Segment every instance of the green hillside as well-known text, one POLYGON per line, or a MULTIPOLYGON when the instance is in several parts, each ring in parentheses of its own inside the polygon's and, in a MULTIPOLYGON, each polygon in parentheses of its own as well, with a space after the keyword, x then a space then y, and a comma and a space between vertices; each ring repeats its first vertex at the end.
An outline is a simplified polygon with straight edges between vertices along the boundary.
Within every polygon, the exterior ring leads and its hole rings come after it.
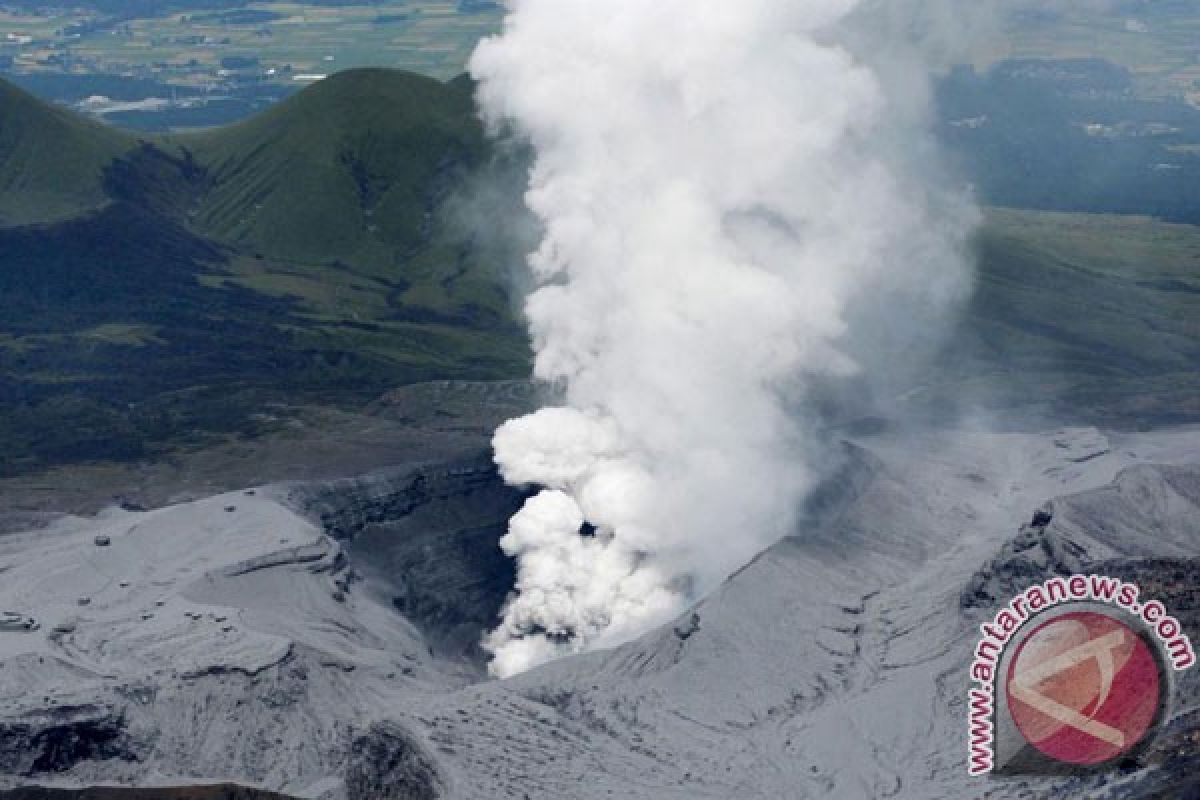
POLYGON ((424 227, 440 191, 483 157, 484 143, 470 92, 421 76, 382 70, 358 70, 335 75, 243 123, 212 132, 180 137, 177 141, 208 167, 214 186, 200 206, 195 221, 207 233, 237 246, 279 258, 334 258, 350 256, 387 268, 394 249, 408 247, 425 235, 424 227))
MULTIPOLYGON (((470 188, 485 176, 504 174, 474 115, 469 81, 443 83, 404 72, 372 69, 343 72, 236 126, 192 134, 140 139, 87 121, 0 84, 0 351, 0 474, 31 473, 56 463, 163 456, 183 447, 290 426, 303 406, 360 407, 391 387, 423 380, 510 378, 529 374, 529 348, 506 277, 520 251, 458 224, 470 188)), ((991 210, 981 235, 979 288, 938 364, 903 398, 920 414, 975 404, 1004 419, 1089 421, 1123 428, 1200 419, 1200 229, 1144 218, 991 210)), ((518 204, 519 186, 492 191, 518 204)))
POLYGON ((490 156, 475 112, 471 85, 463 80, 447 83, 396 70, 366 69, 339 73, 250 120, 228 128, 170 139, 163 145, 186 153, 205 168, 210 187, 189 214, 190 227, 254 260, 234 259, 227 267, 228 281, 260 292, 301 298, 320 321, 369 318, 426 323, 439 319, 457 326, 495 325, 510 320, 513 304, 493 271, 475 261, 480 252, 467 241, 473 234, 448 223, 440 213, 445 202, 490 156))
POLYGON ((6 471, 25 471, 69 459, 141 457, 215 435, 252 432, 266 425, 286 424, 287 408, 306 403, 361 404, 395 385, 437 378, 504 378, 527 374, 529 355, 524 332, 515 320, 497 254, 473 243, 473 234, 452 222, 448 208, 456 188, 489 163, 482 130, 473 113, 470 87, 390 70, 354 70, 316 84, 257 118, 223 130, 141 140, 84 121, 13 90, 0 93, 0 116, 14 132, 57 125, 83 141, 55 145, 79 157, 65 161, 29 143, 4 151, 0 172, 23 175, 0 192, 0 208, 22 206, 33 183, 57 188, 56 203, 0 227, 0 439, 7 447, 6 471), (64 165, 86 157, 90 167, 67 175, 64 165))
POLYGON ((930 391, 974 401, 1010 418, 1063 419, 1132 428, 1200 420, 1200 227, 1165 223, 1143 217, 991 209, 980 240, 979 284, 939 378, 947 384, 930 391))
POLYGON ((8 83, 0 80, 0 225, 18 225, 66 218, 103 205, 107 201, 103 186, 103 171, 114 158, 134 145, 132 137, 67 111, 45 104, 8 83))

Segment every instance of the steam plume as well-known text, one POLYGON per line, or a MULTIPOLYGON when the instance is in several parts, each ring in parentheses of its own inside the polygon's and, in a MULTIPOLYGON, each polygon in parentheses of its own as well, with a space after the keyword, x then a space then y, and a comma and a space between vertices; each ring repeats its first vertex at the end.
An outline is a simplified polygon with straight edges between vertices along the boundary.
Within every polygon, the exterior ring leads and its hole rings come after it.
POLYGON ((510 0, 504 32, 481 43, 471 62, 486 120, 528 139, 536 155, 526 202, 545 227, 544 240, 528 261, 537 286, 525 306, 536 354, 535 376, 565 390, 565 405, 509 422, 494 434, 495 457, 507 482, 544 487, 513 519, 501 546, 518 560, 517 586, 499 627, 485 638, 494 673, 504 677, 562 655, 621 642, 670 617, 792 529, 796 511, 820 467, 797 409, 811 381, 874 372, 923 343, 969 282, 961 245, 975 217, 968 201, 940 188, 927 136, 928 84, 922 61, 899 47, 875 48, 859 0, 510 0))

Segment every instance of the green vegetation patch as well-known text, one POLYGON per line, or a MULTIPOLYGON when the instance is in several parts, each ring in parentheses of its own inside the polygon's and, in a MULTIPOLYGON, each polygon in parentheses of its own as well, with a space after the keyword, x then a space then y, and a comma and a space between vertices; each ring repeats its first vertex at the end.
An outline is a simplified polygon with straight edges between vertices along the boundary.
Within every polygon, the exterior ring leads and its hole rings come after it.
MULTIPOLYGON (((455 192, 492 159, 472 107, 471 86, 388 70, 358 70, 321 82, 248 122, 204 134, 136 139, 56 110, 53 116, 99 137, 94 182, 77 175, 58 184, 63 206, 77 212, 62 221, 46 212, 34 225, 0 227, 0 291, 6 299, 0 340, 0 437, 8 451, 1 471, 24 472, 68 460, 139 458, 233 433, 254 434, 286 422, 287 413, 262 415, 261 410, 312 403, 357 406, 398 385, 440 378, 485 379, 527 375, 530 352, 503 278, 508 269, 446 210, 455 192)), ((49 181, 59 167, 46 153, 27 162, 29 176, 49 181)), ((19 202, 21 191, 0 192, 0 202, 19 202)), ((47 110, 35 101, 26 115, 47 110)))
POLYGON ((133 146, 133 137, 45 103, 0 80, 0 226, 51 222, 71 217, 101 206, 108 201, 103 185, 103 171, 118 156, 133 146))
POLYGON ((927 395, 973 402, 1013 418, 1061 419, 1130 428, 1200 420, 1200 252, 1200 227, 1162 223, 1150 218, 991 209, 979 242, 980 264, 977 289, 945 358, 942 386, 927 386, 927 395))
POLYGON ((1063 4, 1057 9, 1030 8, 1008 16, 1005 35, 990 58, 1020 58, 1065 59, 1102 57, 1128 68, 1136 75, 1143 96, 1154 97, 1187 95, 1200 106, 1200 65, 1196 58, 1196 43, 1200 33, 1200 8, 1188 0, 1155 0, 1135 5, 1128 3, 1063 4))

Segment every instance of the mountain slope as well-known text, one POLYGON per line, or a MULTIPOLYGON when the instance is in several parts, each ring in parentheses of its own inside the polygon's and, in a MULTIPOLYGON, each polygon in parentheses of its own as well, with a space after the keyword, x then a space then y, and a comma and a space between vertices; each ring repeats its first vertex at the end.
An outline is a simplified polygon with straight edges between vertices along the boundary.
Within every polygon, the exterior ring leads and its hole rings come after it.
POLYGON ((1013 420, 1078 420, 1124 428, 1191 422, 1200 418, 1200 378, 1195 367, 1200 363, 1200 227, 1162 223, 1149 218, 991 209, 981 237, 978 286, 939 374, 946 386, 930 390, 975 402, 1013 420))
POLYGON ((562 659, 509 680, 492 682, 405 709, 438 749, 439 766, 453 777, 454 798, 628 798, 696 800, 803 798, 948 800, 962 798, 1193 798, 1197 733, 1195 705, 1200 689, 1192 670, 1172 685, 1178 716, 1149 751, 1124 763, 1119 773, 1028 775, 1007 780, 970 778, 966 768, 966 703, 971 653, 982 623, 1019 587, 1075 571, 1134 579, 1191 625, 1197 617, 1193 593, 1200 487, 1197 432, 1180 429, 1106 439, 1094 430, 1077 429, 1048 434, 932 434, 866 437, 847 448, 845 471, 829 481, 835 500, 673 622, 615 649, 562 659), (998 600, 974 609, 960 605, 960 591, 973 583, 980 564, 1006 585, 998 600), (1015 531, 1049 500, 1050 527, 1022 527, 1023 545, 1014 545, 1015 531), (1030 535, 1050 552, 1071 554, 1068 567, 1036 561, 1030 535), (993 562, 997 549, 1020 553, 1014 560, 993 562), (1096 518, 1122 522, 1106 528, 1096 518))
MULTIPOLYGON (((287 421, 290 407, 306 403, 358 406, 393 386, 429 379, 495 379, 528 375, 529 350, 509 275, 531 245, 517 241, 523 167, 488 145, 473 109, 471 84, 466 78, 444 83, 400 71, 372 69, 341 72, 238 126, 197 133, 139 138, 89 122, 0 84, 0 290, 0 439, 9 449, 1 471, 29 472, 68 460, 150 456, 218 434, 254 432, 287 421)), ((1024 424, 1062 419, 1124 427, 1200 420, 1200 323, 1200 228, 1137 218, 993 210, 981 235, 978 289, 940 359, 899 401, 917 416, 942 419, 967 406, 1024 424)), ((848 418, 877 411, 842 402, 848 418)))
MULTIPOLYGON (((863 436, 829 453, 837 465, 798 527, 674 621, 618 647, 557 661, 506 681, 488 681, 442 647, 447 632, 474 633, 494 615, 511 580, 495 543, 520 495, 503 486, 486 456, 389 469, 355 479, 257 487, 157 509, 57 520, 44 529, 0 536, 7 571, 0 585, 0 605, 41 624, 41 632, 0 635, 0 727, 13 745, 0 750, 0 788, 27 783, 62 785, 236 780, 297 796, 344 800, 645 799, 912 798, 1191 797, 1197 744, 1196 715, 1179 714, 1152 748, 1113 775, 1048 775, 982 782, 967 775, 965 736, 969 662, 980 624, 1014 589, 1067 570, 1134 579, 1193 628, 1200 619, 1194 592, 1200 506, 1200 431, 1180 429, 1107 437, 1094 429, 1029 434, 946 431, 863 436), (1047 509, 1051 519, 1029 526, 1034 509, 1047 509)), ((1174 681, 1174 709, 1194 708, 1200 682, 1189 672, 1174 681)), ((475 429, 475 446, 486 446, 487 431, 475 429)))
POLYGON ((107 200, 103 185, 103 171, 113 159, 134 146, 133 137, 40 101, 8 83, 0 80, 0 226, 52 221, 72 216, 103 205, 107 200))
POLYGON ((178 138, 209 169, 214 188, 201 203, 195 220, 199 228, 218 239, 274 257, 312 259, 362 256, 375 261, 385 260, 388 248, 407 248, 426 235, 425 227, 435 199, 455 171, 459 173, 482 160, 485 145, 469 91, 422 76, 379 69, 340 72, 246 122, 215 131, 178 138))
POLYGON ((85 121, 14 90, 0 91, 0 116, 13 144, 0 154, 0 173, 21 176, 0 187, 0 208, 23 208, 22 226, 0 226, 0 413, 0 438, 10 449, 2 471, 27 471, 63 461, 151 455, 210 434, 253 432, 288 419, 287 407, 307 403, 360 405, 395 385, 440 378, 503 379, 527 373, 528 350, 495 253, 478 246, 447 210, 452 190, 485 165, 488 156, 468 87, 391 70, 353 70, 315 85, 265 114, 232 128, 187 135, 139 139, 85 121), (28 206, 32 178, 57 189, 56 205, 28 206), (68 163, 32 140, 42 128, 59 131, 55 146, 73 155, 68 163), (286 404, 269 415, 261 413, 265 404, 286 404))

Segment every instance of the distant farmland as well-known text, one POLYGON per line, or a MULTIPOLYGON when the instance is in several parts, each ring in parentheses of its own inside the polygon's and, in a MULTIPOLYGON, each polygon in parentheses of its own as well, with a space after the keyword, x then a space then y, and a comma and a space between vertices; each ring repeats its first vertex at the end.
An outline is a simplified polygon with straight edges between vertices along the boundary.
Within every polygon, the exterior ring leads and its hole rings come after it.
POLYGON ((445 79, 461 73, 478 39, 497 30, 502 12, 497 4, 475 0, 413 1, 330 7, 296 2, 261 2, 230 10, 227 3, 152 17, 107 17, 77 10, 28 13, 0 10, 0 54, 16 72, 80 72, 135 75, 163 80, 182 86, 207 86, 236 79, 288 83, 295 74, 322 74, 357 66, 384 66, 406 69, 445 79))

